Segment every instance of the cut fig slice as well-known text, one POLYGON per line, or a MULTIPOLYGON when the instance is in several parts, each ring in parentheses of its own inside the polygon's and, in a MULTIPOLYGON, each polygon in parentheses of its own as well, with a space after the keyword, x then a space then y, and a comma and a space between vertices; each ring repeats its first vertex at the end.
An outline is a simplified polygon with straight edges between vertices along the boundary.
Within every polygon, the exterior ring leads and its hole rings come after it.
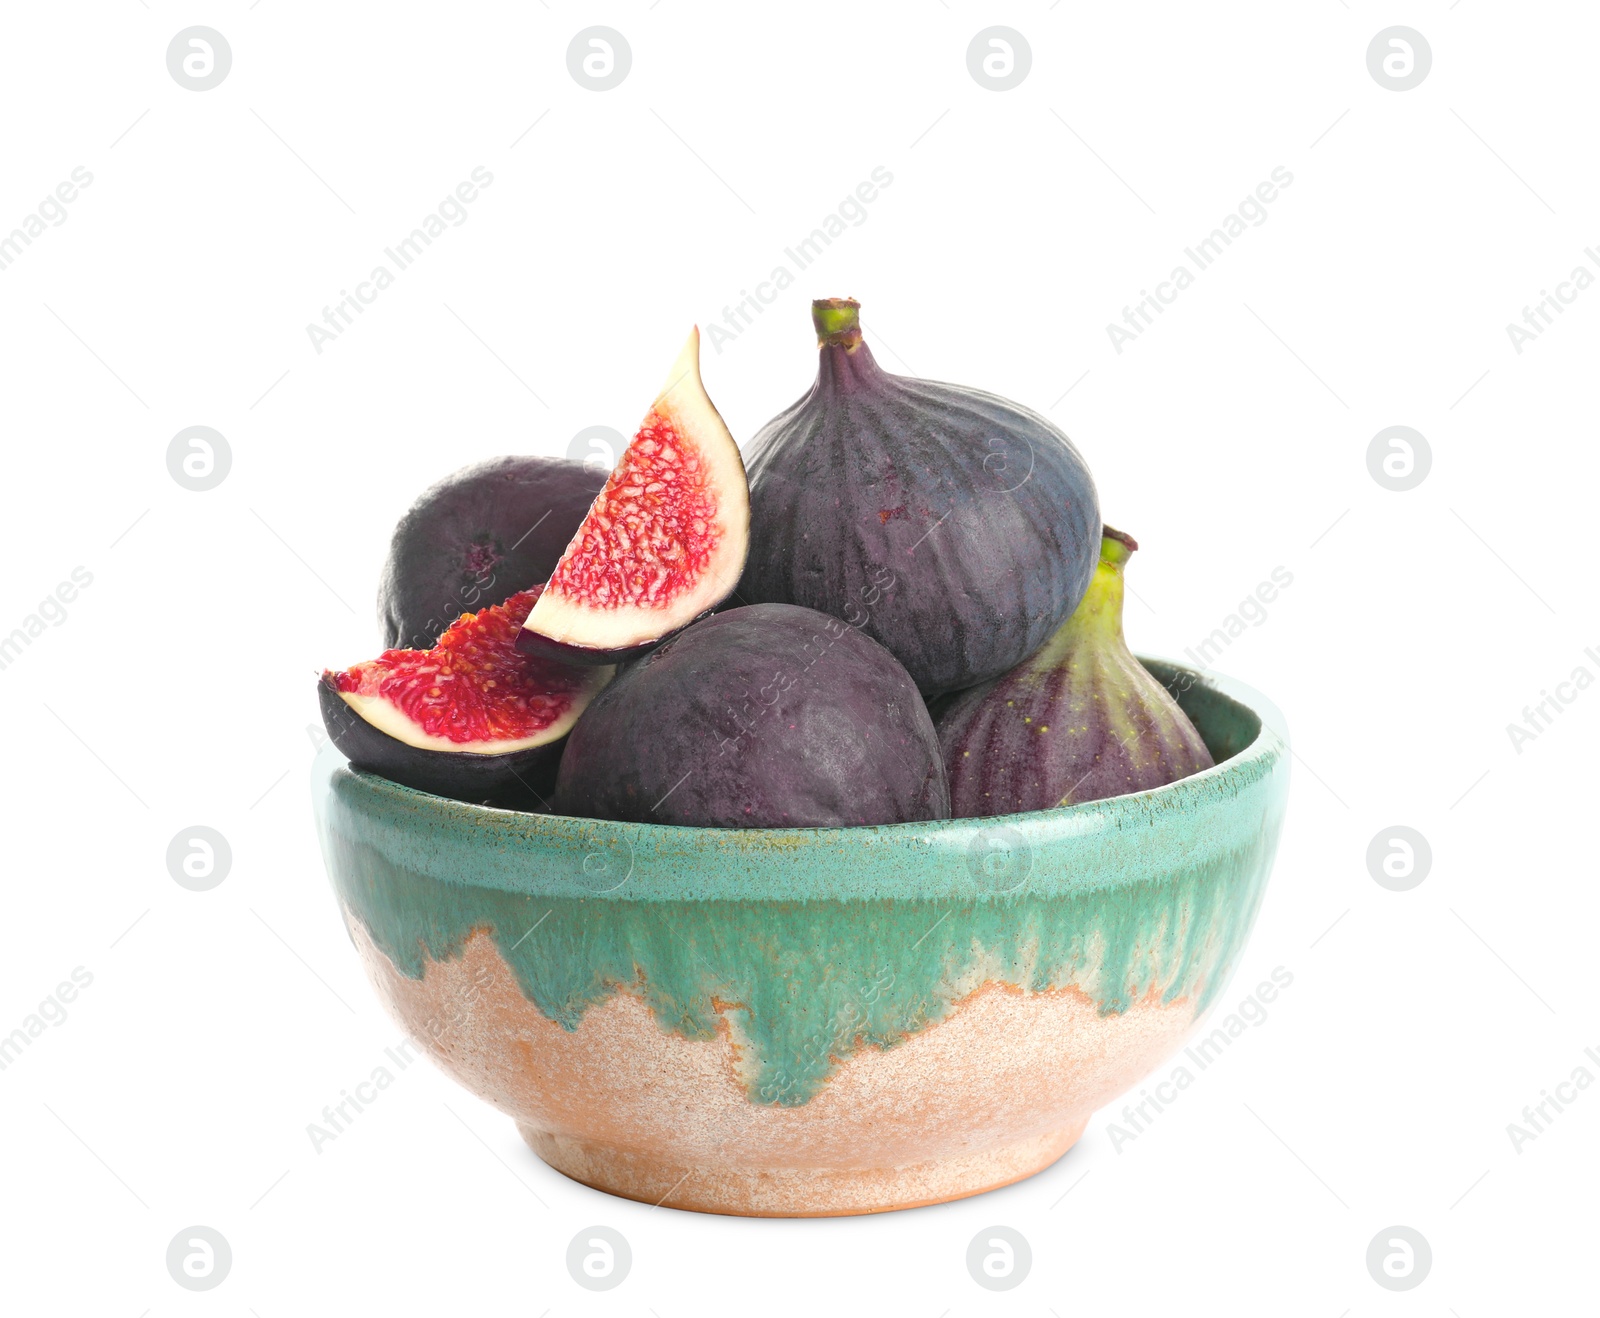
POLYGON ((518 649, 575 664, 608 664, 641 653, 714 609, 730 595, 743 570, 749 539, 749 493, 738 447, 705 391, 699 374, 699 334, 692 331, 662 390, 562 556, 517 640, 518 649))
POLYGON ((431 650, 392 649, 343 671, 326 670, 319 681, 319 702, 328 734, 353 765, 410 787, 459 800, 526 809, 540 809, 553 787, 563 739, 591 700, 612 679, 612 668, 579 667, 517 652, 515 638, 543 588, 513 594, 504 604, 460 616, 431 650))

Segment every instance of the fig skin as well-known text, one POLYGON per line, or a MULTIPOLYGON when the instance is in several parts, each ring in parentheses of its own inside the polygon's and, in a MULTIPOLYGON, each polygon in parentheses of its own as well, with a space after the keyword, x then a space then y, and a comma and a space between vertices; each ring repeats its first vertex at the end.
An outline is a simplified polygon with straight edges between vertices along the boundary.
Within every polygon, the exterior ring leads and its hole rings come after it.
POLYGON ((977 390, 883 372, 860 335, 859 303, 831 298, 812 305, 820 349, 818 378, 809 393, 766 425, 749 445, 752 541, 738 596, 751 603, 782 602, 823 610, 863 630, 894 653, 929 699, 998 677, 1036 651, 1062 625, 1082 598, 1095 567, 1101 531, 1098 497, 1086 464, 1066 436, 1045 418, 1003 398, 977 390))
POLYGON ((1106 527, 1094 580, 1074 614, 1038 653, 1006 675, 960 695, 943 706, 936 724, 951 788, 952 818, 971 818, 1040 810, 1151 789, 1211 767, 1215 761, 1197 730, 1170 695, 1133 655, 1122 636, 1123 566, 1137 545, 1130 536, 1106 527))
POLYGON ((385 649, 429 649, 461 613, 500 603, 514 594, 546 582, 582 521, 607 475, 568 459, 513 455, 493 458, 458 470, 426 489, 397 524, 380 578, 378 611, 385 649))
POLYGON ((591 703, 567 738, 553 808, 560 814, 652 823, 737 828, 821 827, 882 824, 948 818, 948 791, 933 725, 910 676, 887 651, 858 630, 814 610, 771 604, 725 610, 699 621, 625 669, 591 703))
POLYGON ((355 768, 371 772, 417 790, 466 802, 524 811, 548 812, 564 740, 508 753, 491 755, 433 750, 411 746, 367 723, 344 701, 328 675, 318 679, 318 699, 324 725, 332 741, 355 768))

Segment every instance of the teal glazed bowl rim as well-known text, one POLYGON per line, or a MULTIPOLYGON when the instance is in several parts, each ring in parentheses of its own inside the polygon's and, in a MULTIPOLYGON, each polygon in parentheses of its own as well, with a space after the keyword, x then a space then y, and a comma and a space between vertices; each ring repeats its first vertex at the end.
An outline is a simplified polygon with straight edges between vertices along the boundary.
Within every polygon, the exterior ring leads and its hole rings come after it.
POLYGON ((1088 895, 1148 881, 1150 859, 1204 849, 1204 818, 1229 802, 1265 793, 1265 814, 1275 814, 1286 790, 1289 748, 1285 718, 1266 697, 1234 679, 1153 658, 1140 658, 1193 718, 1217 761, 1213 768, 1156 789, 1066 807, 1002 816, 835 828, 723 829, 610 821, 511 811, 436 797, 351 768, 330 741, 319 754, 312 774, 319 816, 329 795, 341 803, 341 829, 410 869, 435 875, 453 886, 489 888, 520 896, 662 902, 717 900, 790 902, 1088 895), (1048 844, 1050 864, 1033 865, 1034 851, 1048 844))

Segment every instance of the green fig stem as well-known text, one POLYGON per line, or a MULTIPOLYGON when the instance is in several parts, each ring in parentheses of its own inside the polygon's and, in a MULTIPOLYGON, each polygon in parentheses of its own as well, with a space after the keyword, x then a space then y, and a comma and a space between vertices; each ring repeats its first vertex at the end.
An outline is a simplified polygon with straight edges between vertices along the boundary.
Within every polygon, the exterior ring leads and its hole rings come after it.
POLYGON ((1125 589, 1123 570, 1130 556, 1137 548, 1137 542, 1130 536, 1111 527, 1103 527, 1100 556, 1086 594, 1069 621, 1068 627, 1079 634, 1090 631, 1121 639, 1125 589))
POLYGON ((1138 549, 1138 544, 1130 535, 1103 524, 1100 557, 1102 562, 1119 568, 1126 563, 1131 554, 1138 549))
POLYGON ((812 319, 818 335, 819 347, 839 347, 852 351, 862 340, 859 315, 860 305, 856 300, 847 298, 814 299, 812 306, 812 319))

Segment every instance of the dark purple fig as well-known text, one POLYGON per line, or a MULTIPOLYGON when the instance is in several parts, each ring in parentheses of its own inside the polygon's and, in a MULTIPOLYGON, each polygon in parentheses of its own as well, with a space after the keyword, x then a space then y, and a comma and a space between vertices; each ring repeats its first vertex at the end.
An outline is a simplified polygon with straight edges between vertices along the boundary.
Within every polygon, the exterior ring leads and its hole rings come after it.
POLYGON ((355 766, 411 787, 460 800, 521 809, 543 809, 553 789, 562 739, 613 671, 606 668, 576 668, 516 651, 515 638, 541 587, 536 587, 495 606, 458 617, 431 650, 389 649, 378 658, 341 671, 327 670, 319 680, 318 695, 324 723, 332 740, 355 766))
POLYGON ((605 480, 605 473, 566 459, 507 455, 468 466, 439 481, 423 493, 396 526, 380 580, 378 609, 385 647, 428 649, 460 614, 498 603, 547 580, 605 480))
POLYGON ((1126 646, 1122 629, 1125 561, 1138 546, 1132 538, 1106 526, 1094 579, 1074 614, 1036 655, 999 679, 960 695, 940 712, 938 733, 948 772, 954 817, 979 817, 1039 810, 1151 789, 1211 767, 1214 760, 1191 721, 1126 646))
POLYGON ((1094 569, 1101 528, 1096 490, 1085 463, 1066 436, 1046 419, 992 393, 885 373, 862 339, 857 302, 833 298, 812 304, 820 345, 819 376, 808 395, 764 426, 750 445, 751 546, 739 596, 746 601, 790 603, 827 612, 865 631, 899 658, 926 697, 966 688, 1006 672, 1039 648, 1078 606, 1094 569))
POLYGON ((703 387, 699 371, 698 329, 691 332, 661 391, 555 567, 517 642, 521 650, 576 664, 608 664, 640 654, 719 605, 732 592, 745 562, 750 518, 747 484, 739 450, 703 387))
POLYGON ((892 655, 860 632, 828 615, 784 604, 730 609, 697 622, 627 668, 591 703, 569 737, 559 772, 554 809, 561 814, 628 821, 732 828, 867 825, 948 818, 948 795, 935 730, 914 684, 892 655))

